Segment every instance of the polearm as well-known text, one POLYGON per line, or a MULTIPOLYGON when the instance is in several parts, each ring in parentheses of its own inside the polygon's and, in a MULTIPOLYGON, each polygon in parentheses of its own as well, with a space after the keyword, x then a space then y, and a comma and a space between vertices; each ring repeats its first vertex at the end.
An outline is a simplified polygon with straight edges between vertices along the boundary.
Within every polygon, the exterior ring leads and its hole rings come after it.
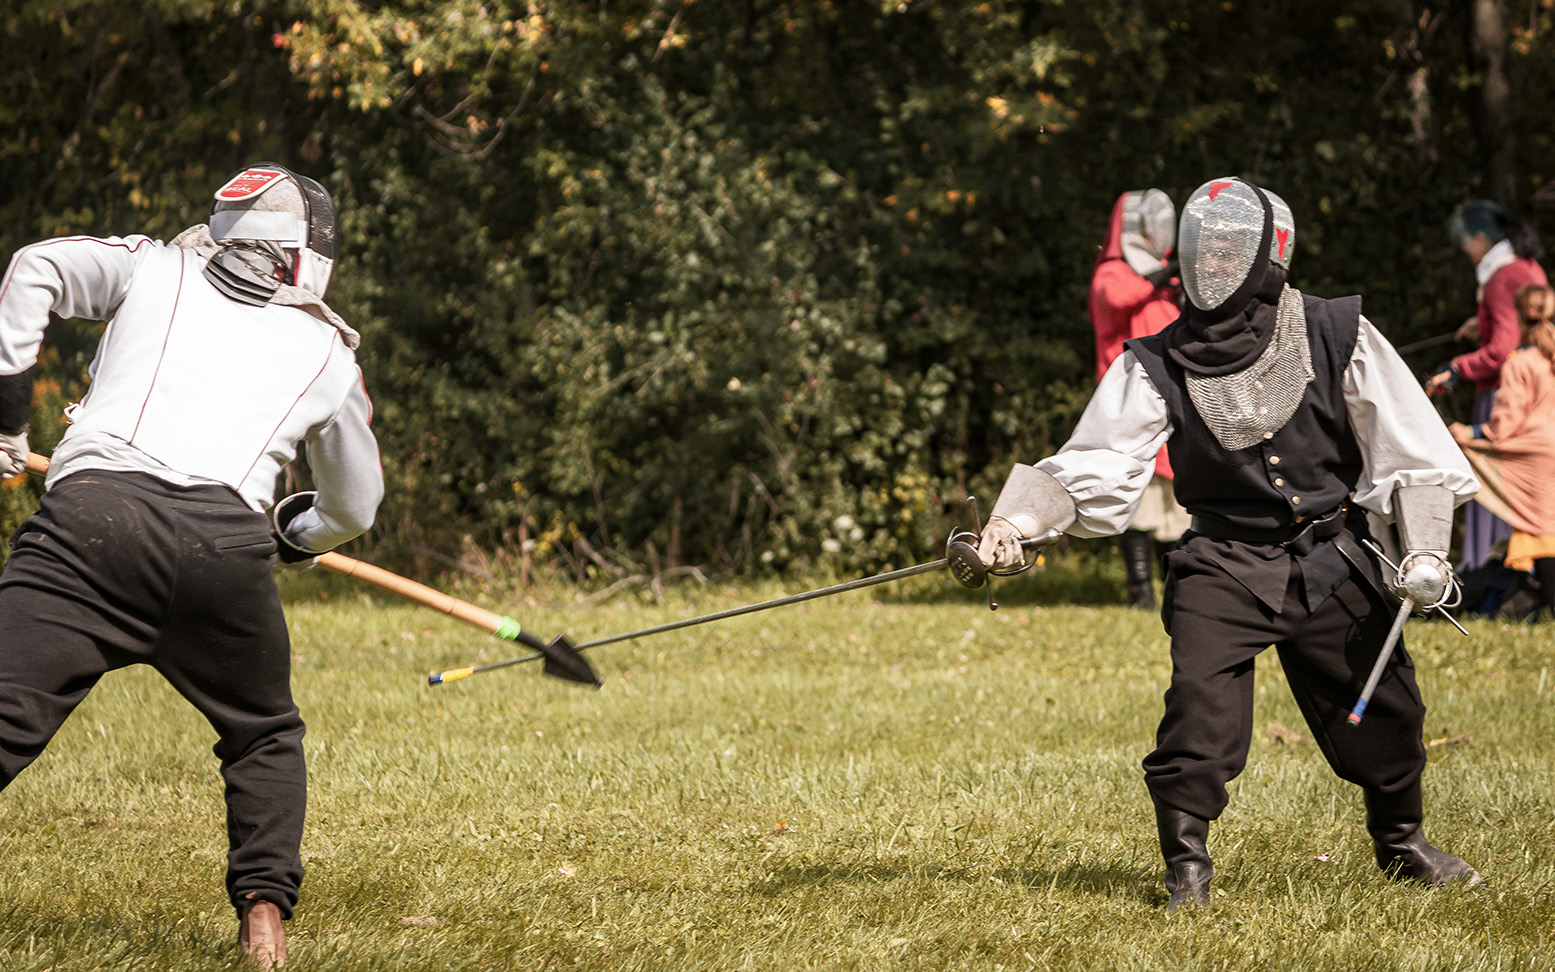
MULTIPOLYGON (((990 573, 1001 576, 1027 569, 1028 563, 1017 570, 995 571, 983 565, 974 546, 967 542, 968 537, 975 538, 974 534, 956 531, 947 542, 946 557, 933 561, 809 591, 586 641, 577 646, 577 651, 670 631, 878 585, 949 567, 957 581, 967 587, 980 587, 990 573)), ((541 658, 538 653, 496 662, 433 673, 428 677, 429 684, 436 685, 478 674, 530 662, 541 658)), ((1030 551, 1056 540, 1056 535, 1020 541, 1023 550, 1030 551)))
MULTIPOLYGON (((501 639, 522 644, 536 650, 529 658, 545 660, 542 673, 570 681, 598 685, 602 682, 588 663, 562 635, 548 643, 525 631, 517 620, 482 608, 376 566, 330 551, 318 556, 315 563, 323 569, 367 583, 478 628, 501 639)), ((27 471, 41 475, 47 472, 51 460, 39 453, 29 453, 26 464, 27 471)))

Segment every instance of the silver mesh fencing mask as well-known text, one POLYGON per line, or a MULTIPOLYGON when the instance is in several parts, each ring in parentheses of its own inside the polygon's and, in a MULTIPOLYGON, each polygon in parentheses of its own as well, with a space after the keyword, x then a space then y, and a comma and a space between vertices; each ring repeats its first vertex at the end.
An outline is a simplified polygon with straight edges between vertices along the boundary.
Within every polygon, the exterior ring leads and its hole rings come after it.
POLYGON ((1142 277, 1161 269, 1174 247, 1176 232, 1176 215, 1174 206, 1165 192, 1156 188, 1126 192, 1123 206, 1120 245, 1123 258, 1129 267, 1142 277))
POLYGON ((1209 181, 1195 191, 1184 206, 1178 233, 1180 274, 1186 296, 1195 307, 1204 312, 1236 312, 1257 289, 1267 268, 1273 234, 1272 206, 1259 188, 1233 176, 1209 181))
POLYGON ((273 163, 264 162, 244 167, 216 191, 208 219, 211 236, 220 245, 252 241, 255 254, 279 247, 284 253, 285 276, 278 282, 299 287, 322 298, 327 289, 337 253, 337 214, 331 197, 320 183, 273 163))
POLYGON ((1270 203, 1273 214, 1273 236, 1270 244, 1269 259, 1274 264, 1289 270, 1296 239, 1293 213, 1286 201, 1271 190, 1262 189, 1270 203))

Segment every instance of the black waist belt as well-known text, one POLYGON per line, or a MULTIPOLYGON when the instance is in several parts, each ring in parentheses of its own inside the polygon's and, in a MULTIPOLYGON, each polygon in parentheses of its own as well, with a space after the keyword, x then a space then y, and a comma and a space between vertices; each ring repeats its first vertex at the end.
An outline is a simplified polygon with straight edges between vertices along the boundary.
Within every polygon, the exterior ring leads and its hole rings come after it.
POLYGON ((1259 528, 1242 526, 1212 517, 1193 515, 1189 531, 1221 539, 1259 544, 1280 545, 1299 555, 1307 553, 1318 543, 1333 538, 1345 530, 1347 508, 1341 507, 1306 523, 1274 528, 1259 528))

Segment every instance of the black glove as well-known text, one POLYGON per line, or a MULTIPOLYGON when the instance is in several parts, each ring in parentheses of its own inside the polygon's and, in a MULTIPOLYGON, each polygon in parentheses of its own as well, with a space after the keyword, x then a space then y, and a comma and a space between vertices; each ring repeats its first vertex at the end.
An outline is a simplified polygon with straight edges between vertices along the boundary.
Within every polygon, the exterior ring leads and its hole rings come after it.
POLYGON ((284 564, 309 564, 322 553, 304 550, 288 540, 286 536, 286 527, 300 514, 313 507, 317 491, 306 491, 293 494, 284 498, 273 506, 272 511, 273 533, 277 542, 277 557, 284 564))
POLYGON ((25 434, 31 417, 35 367, 30 367, 19 374, 0 376, 0 432, 15 435, 25 434))
POLYGON ((1145 275, 1144 279, 1151 283, 1153 287, 1160 288, 1167 285, 1171 280, 1179 275, 1179 263, 1175 260, 1171 260, 1161 268, 1145 275))

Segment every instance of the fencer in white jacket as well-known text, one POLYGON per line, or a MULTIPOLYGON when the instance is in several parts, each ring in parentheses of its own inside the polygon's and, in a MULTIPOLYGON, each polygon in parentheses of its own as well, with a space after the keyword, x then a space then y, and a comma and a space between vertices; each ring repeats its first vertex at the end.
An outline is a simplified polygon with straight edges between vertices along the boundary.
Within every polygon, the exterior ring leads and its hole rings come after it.
POLYGON ((384 492, 369 400, 355 359, 359 335, 322 301, 335 258, 335 212, 322 185, 266 162, 243 169, 218 190, 208 221, 165 243, 144 236, 59 238, 33 244, 16 253, 0 286, 0 474, 15 475, 25 464, 33 369, 51 319, 107 320, 83 399, 69 409, 69 429, 54 453, 39 511, 15 534, 0 588, 0 788, 32 762, 101 674, 133 663, 152 664, 212 723, 226 788, 229 834, 227 890, 240 920, 239 946, 263 968, 285 964, 283 920, 291 916, 303 875, 299 851, 306 795, 302 720, 290 695, 289 639, 271 568, 279 545, 282 560, 306 560, 368 530, 384 492), (304 448, 316 491, 288 497, 269 518, 279 474, 304 448))

